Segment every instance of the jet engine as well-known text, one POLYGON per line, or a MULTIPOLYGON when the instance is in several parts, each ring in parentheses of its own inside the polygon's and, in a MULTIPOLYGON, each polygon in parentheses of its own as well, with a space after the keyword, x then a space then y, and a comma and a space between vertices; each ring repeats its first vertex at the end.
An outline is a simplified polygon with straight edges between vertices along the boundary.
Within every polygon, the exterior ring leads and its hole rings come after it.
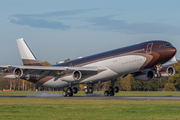
POLYGON ((72 70, 74 71, 70 71, 66 73, 60 77, 62 81, 70 81, 68 82, 76 81, 80 80, 82 77, 82 73, 81 72, 77 70, 72 70))
POLYGON ((165 77, 170 77, 174 75, 175 74, 175 70, 174 67, 170 66, 166 67, 165 67, 160 70, 158 74, 157 72, 155 75, 156 78, 165 77))
POLYGON ((19 68, 12 68, 3 73, 3 77, 8 79, 12 79, 19 78, 23 75, 23 70, 19 68))
POLYGON ((138 72, 134 74, 134 79, 137 80, 144 81, 148 81, 153 79, 155 75, 153 71, 151 70, 146 70, 144 71, 138 72))
POLYGON ((37 82, 39 79, 39 75, 35 75, 27 74, 24 78, 24 79, 29 81, 30 79, 31 81, 32 82, 37 82))

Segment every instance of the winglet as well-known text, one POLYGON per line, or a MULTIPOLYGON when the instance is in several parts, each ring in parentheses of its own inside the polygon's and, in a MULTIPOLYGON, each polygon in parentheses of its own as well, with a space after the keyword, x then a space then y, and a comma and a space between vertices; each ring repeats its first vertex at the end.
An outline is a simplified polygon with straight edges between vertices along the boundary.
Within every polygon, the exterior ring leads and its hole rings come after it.
POLYGON ((19 49, 23 64, 25 65, 23 66, 41 66, 41 65, 36 58, 26 43, 23 38, 21 38, 17 40, 18 47, 19 49))

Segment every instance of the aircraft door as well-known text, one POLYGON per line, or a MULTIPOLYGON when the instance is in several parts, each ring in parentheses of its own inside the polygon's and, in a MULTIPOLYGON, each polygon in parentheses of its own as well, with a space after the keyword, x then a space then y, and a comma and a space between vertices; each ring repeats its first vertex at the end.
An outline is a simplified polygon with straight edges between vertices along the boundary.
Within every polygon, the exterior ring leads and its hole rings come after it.
POLYGON ((153 43, 149 43, 147 46, 146 50, 146 54, 151 54, 153 45, 153 43))

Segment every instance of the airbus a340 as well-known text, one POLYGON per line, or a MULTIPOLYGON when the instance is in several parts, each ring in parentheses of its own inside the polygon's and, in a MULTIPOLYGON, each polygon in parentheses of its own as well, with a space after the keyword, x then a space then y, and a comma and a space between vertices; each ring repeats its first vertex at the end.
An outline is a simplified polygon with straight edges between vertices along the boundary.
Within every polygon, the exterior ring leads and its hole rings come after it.
POLYGON ((154 78, 167 77, 174 76, 175 70, 171 65, 177 62, 175 56, 176 52, 176 48, 170 43, 165 41, 157 40, 149 41, 137 44, 130 46, 109 51, 97 54, 66 62, 46 67, 41 65, 38 61, 25 42, 23 38, 17 40, 17 42, 20 53, 24 66, 5 65, 1 65, 0 69, 3 73, 3 77, 8 79, 12 79, 19 78, 26 80, 35 84, 47 87, 56 88, 62 88, 69 87, 63 92, 63 96, 72 96, 78 92, 78 90, 76 87, 72 88, 74 85, 81 84, 85 84, 85 94, 93 93, 93 85, 99 82, 111 81, 111 85, 110 85, 109 89, 104 92, 104 96, 114 96, 115 93, 119 92, 119 88, 114 86, 116 79, 121 76, 125 78, 128 74, 132 74, 136 80, 140 80, 147 81, 151 80, 154 78))

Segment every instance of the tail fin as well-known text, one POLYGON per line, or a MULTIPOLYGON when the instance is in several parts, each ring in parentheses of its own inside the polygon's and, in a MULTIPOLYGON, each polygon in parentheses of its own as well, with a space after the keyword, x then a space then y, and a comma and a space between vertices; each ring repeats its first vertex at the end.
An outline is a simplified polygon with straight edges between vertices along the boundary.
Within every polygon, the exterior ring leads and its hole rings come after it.
POLYGON ((25 66, 42 66, 38 61, 35 56, 34 56, 32 52, 26 43, 23 38, 21 38, 17 40, 18 47, 20 52, 21 58, 24 65, 25 66))

